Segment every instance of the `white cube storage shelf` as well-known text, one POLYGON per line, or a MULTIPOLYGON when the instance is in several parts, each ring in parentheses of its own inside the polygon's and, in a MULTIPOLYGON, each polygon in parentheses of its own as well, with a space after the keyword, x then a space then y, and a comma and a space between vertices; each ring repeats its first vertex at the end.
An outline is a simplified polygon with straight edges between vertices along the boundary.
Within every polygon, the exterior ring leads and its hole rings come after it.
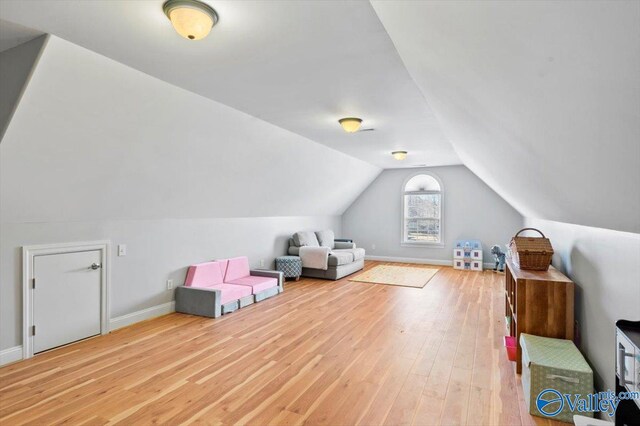
POLYGON ((454 269, 464 270, 479 271, 483 271, 483 254, 482 247, 479 241, 475 240, 458 240, 453 251, 453 265, 454 269))

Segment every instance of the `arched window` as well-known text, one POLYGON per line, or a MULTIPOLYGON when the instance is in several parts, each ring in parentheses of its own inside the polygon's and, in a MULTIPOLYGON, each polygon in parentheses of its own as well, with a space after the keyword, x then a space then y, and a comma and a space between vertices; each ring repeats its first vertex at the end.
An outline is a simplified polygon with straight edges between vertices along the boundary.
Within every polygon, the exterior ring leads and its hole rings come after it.
POLYGON ((439 179, 429 174, 422 173, 413 176, 404 183, 402 199, 403 225, 403 233, 402 242, 408 244, 425 245, 442 244, 442 231, 443 227, 442 218, 443 190, 439 179))

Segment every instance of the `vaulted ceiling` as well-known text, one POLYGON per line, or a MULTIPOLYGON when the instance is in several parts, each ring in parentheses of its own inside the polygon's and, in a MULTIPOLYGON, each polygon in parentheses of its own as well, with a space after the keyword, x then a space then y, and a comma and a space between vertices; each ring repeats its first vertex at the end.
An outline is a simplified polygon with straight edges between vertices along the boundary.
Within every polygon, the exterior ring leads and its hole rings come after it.
MULTIPOLYGON (((380 172, 379 168, 234 109, 152 77, 55 36, 39 38, 0 54, 1 63, 13 61, 21 55, 36 62, 0 145, 0 218, 3 223, 91 222, 114 220, 141 220, 295 216, 339 216, 380 172), (40 53, 33 53, 37 46, 42 46, 40 53)), ((7 73, 24 72, 25 66, 7 73)))
MULTIPOLYGON (((39 36, 44 34, 43 32, 7 21, 0 19, 0 52, 7 50, 29 41, 39 36)), ((3 16, 2 11, 2 5, 0 5, 0 16, 3 16)))
POLYGON ((2 0, 0 18, 60 37, 180 87, 228 105, 298 134, 383 168, 418 165, 461 164, 459 159, 443 133, 432 111, 404 66, 386 31, 368 2, 297 1, 208 1, 218 12, 220 20, 207 39, 192 42, 180 37, 172 28, 162 9, 163 0, 126 1, 96 0, 87 1, 71 0, 44 1, 2 0), (346 115, 364 118, 364 127, 376 130, 347 135, 336 121, 346 115), (391 158, 390 151, 407 150, 411 156, 402 163, 391 158))
POLYGON ((192 44, 176 35, 161 10, 162 0, 117 2, 103 0, 39 2, 2 0, 0 19, 41 32, 51 33, 168 82, 253 115, 312 140, 383 168, 463 163, 526 216, 639 233, 640 224, 640 2, 487 1, 257 2, 208 1, 222 17, 208 38, 192 44), (348 115, 362 116, 374 131, 345 135, 336 123, 338 118, 348 115), (403 164, 391 159, 389 151, 406 148, 411 154, 403 164))
POLYGON ((412 76, 433 108, 444 131, 465 164, 525 216, 640 233, 640 2, 636 1, 532 1, 516 2, 494 1, 425 1, 374 1, 373 5, 412 76))

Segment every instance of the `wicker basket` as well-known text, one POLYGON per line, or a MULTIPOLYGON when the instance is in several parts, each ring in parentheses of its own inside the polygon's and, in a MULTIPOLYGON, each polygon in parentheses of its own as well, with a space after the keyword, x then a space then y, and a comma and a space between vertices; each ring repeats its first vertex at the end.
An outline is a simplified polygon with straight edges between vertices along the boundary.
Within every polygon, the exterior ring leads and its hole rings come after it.
POLYGON ((509 247, 514 261, 519 268, 525 270, 534 270, 545 271, 549 269, 554 251, 550 242, 539 229, 531 228, 524 228, 519 231, 512 239, 509 247), (527 230, 537 231, 543 237, 522 237, 518 235, 527 230))

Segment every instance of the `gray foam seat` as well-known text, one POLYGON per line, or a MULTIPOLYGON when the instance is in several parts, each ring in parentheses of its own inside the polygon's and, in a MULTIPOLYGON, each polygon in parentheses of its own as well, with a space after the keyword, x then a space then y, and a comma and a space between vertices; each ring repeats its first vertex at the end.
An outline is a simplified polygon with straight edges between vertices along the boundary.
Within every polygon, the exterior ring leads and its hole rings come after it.
POLYGON ((354 257, 353 253, 349 250, 333 250, 330 254, 328 258, 328 266, 336 266, 345 265, 354 262, 354 257))

